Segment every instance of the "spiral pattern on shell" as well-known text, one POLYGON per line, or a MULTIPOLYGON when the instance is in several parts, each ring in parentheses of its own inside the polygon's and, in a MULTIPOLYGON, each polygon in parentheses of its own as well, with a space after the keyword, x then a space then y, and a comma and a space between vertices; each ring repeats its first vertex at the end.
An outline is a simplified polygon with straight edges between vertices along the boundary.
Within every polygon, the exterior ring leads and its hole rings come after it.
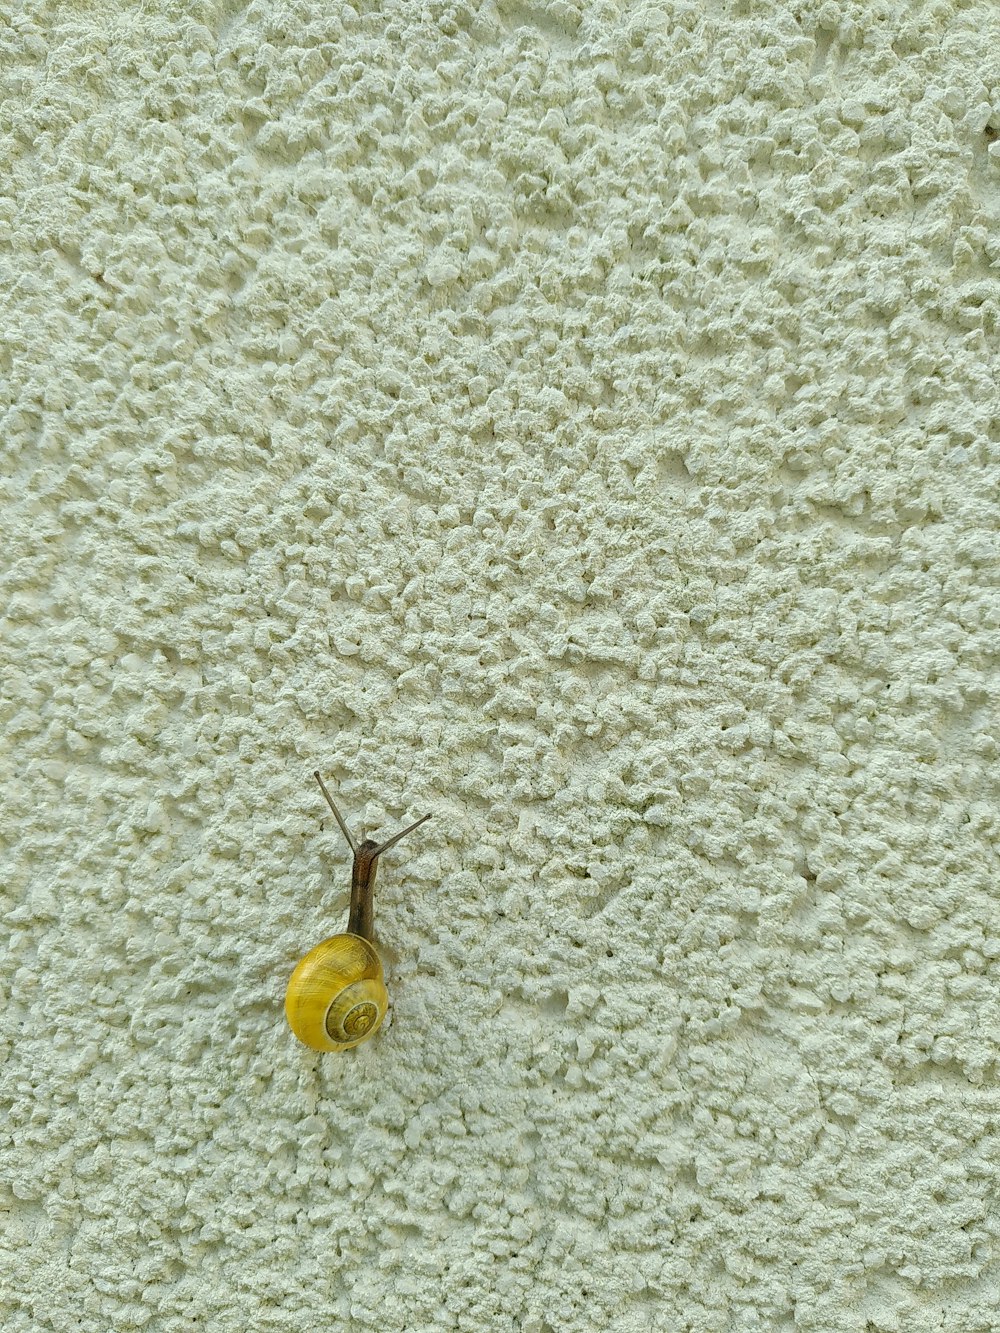
POLYGON ((353 1005, 339 1022, 335 1004, 328 1012, 325 1027, 332 1039, 359 1040, 368 1034, 378 1020, 378 1007, 373 1001, 365 1000, 353 1005))
POLYGON ((384 1019, 388 1006, 388 995, 384 984, 382 963, 372 944, 358 935, 342 934, 325 940, 306 955, 295 968, 289 981, 285 1001, 286 1017, 295 1035, 310 1048, 320 1051, 344 1050, 357 1045, 372 1035, 384 1019))

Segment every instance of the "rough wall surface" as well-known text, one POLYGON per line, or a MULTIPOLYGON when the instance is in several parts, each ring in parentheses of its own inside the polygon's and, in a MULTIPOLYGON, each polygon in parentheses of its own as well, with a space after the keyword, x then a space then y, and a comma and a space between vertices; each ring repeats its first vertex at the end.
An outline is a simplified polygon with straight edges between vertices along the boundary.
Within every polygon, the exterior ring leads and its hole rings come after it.
POLYGON ((997 874, 1000 209, 1000 9, 983 3, 633 3, 156 3, 94 6, 30 1, 6 7, 0 42, 0 267, 3 482, 3 903, 0 1306, 4 1331, 581 1330, 985 1330, 1000 1327, 1000 911, 997 874), (293 1041, 281 1017, 284 983, 298 956, 345 920, 347 853, 309 774, 322 768, 357 828, 388 831, 430 809, 434 819, 385 859, 376 917, 394 1008, 384 1032, 352 1054, 319 1057, 293 1041))

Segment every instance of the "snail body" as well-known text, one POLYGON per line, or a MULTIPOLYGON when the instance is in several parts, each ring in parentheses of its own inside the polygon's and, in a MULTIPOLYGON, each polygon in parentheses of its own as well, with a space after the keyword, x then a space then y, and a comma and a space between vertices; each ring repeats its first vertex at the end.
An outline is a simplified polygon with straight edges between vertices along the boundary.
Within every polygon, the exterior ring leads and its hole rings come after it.
POLYGON ((354 855, 351 901, 347 932, 325 939, 302 958, 290 975, 285 998, 285 1016, 296 1038, 316 1051, 338 1051, 353 1048, 373 1035, 381 1024, 389 1007, 383 965, 373 942, 373 890, 378 857, 431 816, 426 815, 380 845, 369 839, 356 843, 318 773, 314 774, 354 855))

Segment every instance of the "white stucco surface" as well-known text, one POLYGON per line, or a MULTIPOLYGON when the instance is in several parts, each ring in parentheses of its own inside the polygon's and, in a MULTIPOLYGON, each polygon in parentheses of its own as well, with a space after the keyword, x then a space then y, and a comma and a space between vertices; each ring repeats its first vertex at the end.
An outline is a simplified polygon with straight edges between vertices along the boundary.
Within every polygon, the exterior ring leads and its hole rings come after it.
POLYGON ((0 418, 2 422, 2 1013, 0 1031, 0 1325, 6 1333, 366 1331, 972 1333, 1000 1328, 1000 878, 997 873, 1000 422, 1000 7, 993 3, 308 3, 83 5, 25 0, 0 23, 0 418), (394 1009, 379 1037, 350 1054, 318 1056, 294 1042, 281 1015, 285 982, 298 957, 345 922, 349 857, 310 774, 321 768, 356 828, 388 833, 429 810, 434 818, 384 859, 375 917, 394 1009))

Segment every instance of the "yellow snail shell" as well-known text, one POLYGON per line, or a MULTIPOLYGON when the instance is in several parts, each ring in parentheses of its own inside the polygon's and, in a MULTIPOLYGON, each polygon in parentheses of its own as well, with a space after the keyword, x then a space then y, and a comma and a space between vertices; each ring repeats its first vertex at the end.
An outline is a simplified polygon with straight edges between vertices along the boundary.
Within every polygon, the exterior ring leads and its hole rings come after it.
POLYGON ((351 900, 347 932, 324 940, 301 959, 289 979, 285 1001, 286 1018, 297 1039, 316 1051, 344 1051, 360 1044, 377 1031, 387 1013, 388 1001, 382 962, 373 945, 373 893, 378 857, 431 816, 426 815, 379 845, 368 838, 357 844, 318 773, 314 774, 354 855, 351 900))
POLYGON ((286 1016, 293 1033, 306 1045, 318 1051, 339 1051, 352 1048, 373 1035, 384 1019, 388 1006, 388 995, 384 983, 382 962, 372 944, 357 935, 341 934, 327 939, 315 947, 298 963, 289 980, 285 1003, 286 1016))

